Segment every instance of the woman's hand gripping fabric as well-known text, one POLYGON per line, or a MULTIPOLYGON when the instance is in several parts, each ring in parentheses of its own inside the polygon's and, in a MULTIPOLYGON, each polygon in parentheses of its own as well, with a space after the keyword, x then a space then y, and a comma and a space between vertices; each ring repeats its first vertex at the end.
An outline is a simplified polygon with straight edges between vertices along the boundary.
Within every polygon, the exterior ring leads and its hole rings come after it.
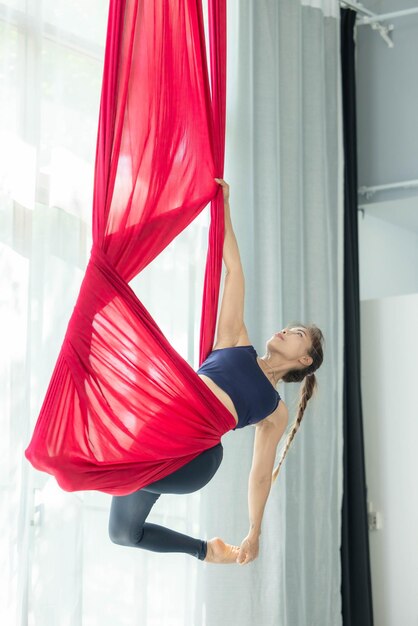
POLYGON ((222 186, 224 202, 225 204, 229 203, 229 185, 223 179, 215 178, 214 180, 219 184, 222 186))

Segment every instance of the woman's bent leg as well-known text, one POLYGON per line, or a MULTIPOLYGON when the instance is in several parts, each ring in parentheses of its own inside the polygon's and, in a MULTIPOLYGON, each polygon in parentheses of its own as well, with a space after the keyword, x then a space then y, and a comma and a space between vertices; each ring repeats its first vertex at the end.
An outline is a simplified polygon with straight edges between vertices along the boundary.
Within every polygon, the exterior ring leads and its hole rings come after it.
POLYGON ((206 542, 155 524, 144 522, 152 507, 161 494, 148 493, 144 490, 139 490, 133 494, 126 496, 113 496, 111 506, 109 525, 109 535, 112 541, 120 545, 135 547, 157 552, 176 552, 187 553, 202 560, 206 557, 206 542))
POLYGON ((205 559, 207 551, 207 542, 172 530, 155 524, 145 522, 150 510, 162 493, 184 494, 194 492, 207 484, 219 468, 223 455, 223 449, 220 442, 218 445, 205 451, 183 467, 162 479, 126 496, 113 496, 111 506, 109 522, 109 535, 112 541, 121 545, 136 547, 157 552, 177 552, 186 553, 196 557, 201 560, 205 559))

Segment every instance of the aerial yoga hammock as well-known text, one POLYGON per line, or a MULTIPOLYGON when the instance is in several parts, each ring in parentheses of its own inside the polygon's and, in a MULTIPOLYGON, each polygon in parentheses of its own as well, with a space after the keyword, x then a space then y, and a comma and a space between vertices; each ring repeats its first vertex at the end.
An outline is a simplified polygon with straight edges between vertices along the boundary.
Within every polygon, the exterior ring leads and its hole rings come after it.
POLYGON ((25 456, 35 468, 53 475, 65 491, 96 490, 117 496, 128 495, 177 471, 207 450, 218 446, 222 435, 236 426, 234 417, 172 346, 128 284, 211 202, 211 218, 201 318, 199 365, 212 350, 217 313, 224 233, 223 193, 213 178, 223 176, 225 129, 226 55, 226 0, 208 0, 210 46, 211 92, 208 75, 201 0, 153 2, 142 0, 110 0, 95 168, 91 254, 57 361, 25 456))

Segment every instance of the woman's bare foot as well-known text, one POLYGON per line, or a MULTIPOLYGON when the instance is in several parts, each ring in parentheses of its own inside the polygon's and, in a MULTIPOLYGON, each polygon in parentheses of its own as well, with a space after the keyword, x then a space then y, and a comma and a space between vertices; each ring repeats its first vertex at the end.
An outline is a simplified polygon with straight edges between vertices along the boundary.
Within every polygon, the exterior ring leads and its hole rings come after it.
POLYGON ((232 563, 236 562, 239 552, 239 547, 228 544, 218 537, 216 537, 207 541, 207 553, 204 561, 207 562, 223 564, 232 563))

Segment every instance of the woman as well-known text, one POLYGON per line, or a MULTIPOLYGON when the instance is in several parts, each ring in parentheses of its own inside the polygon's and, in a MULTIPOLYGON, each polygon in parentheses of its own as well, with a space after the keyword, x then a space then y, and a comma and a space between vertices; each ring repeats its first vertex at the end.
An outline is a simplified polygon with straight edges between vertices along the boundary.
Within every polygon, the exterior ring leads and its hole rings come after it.
POLYGON ((314 325, 293 324, 274 334, 266 343, 266 354, 260 358, 251 344, 243 319, 244 301, 244 278, 239 251, 230 216, 229 197, 229 185, 222 179, 214 179, 222 186, 225 211, 225 233, 223 255, 226 271, 223 294, 217 329, 217 336, 212 352, 198 370, 198 375, 234 416, 238 428, 254 423, 256 429, 248 495, 250 524, 249 531, 239 547, 227 544, 217 537, 208 541, 197 539, 145 521, 152 507, 162 493, 190 493, 200 489, 208 483, 219 468, 223 454, 222 444, 206 450, 186 465, 166 477, 128 495, 112 497, 109 524, 109 536, 114 543, 159 552, 183 552, 210 563, 234 563, 247 564, 257 557, 259 550, 259 538, 263 513, 272 482, 276 479, 290 444, 301 422, 306 405, 316 386, 315 371, 323 361, 322 332, 314 325), (274 388, 279 380, 286 382, 303 382, 296 421, 290 433, 279 465, 273 472, 277 446, 288 425, 288 409, 274 388))

